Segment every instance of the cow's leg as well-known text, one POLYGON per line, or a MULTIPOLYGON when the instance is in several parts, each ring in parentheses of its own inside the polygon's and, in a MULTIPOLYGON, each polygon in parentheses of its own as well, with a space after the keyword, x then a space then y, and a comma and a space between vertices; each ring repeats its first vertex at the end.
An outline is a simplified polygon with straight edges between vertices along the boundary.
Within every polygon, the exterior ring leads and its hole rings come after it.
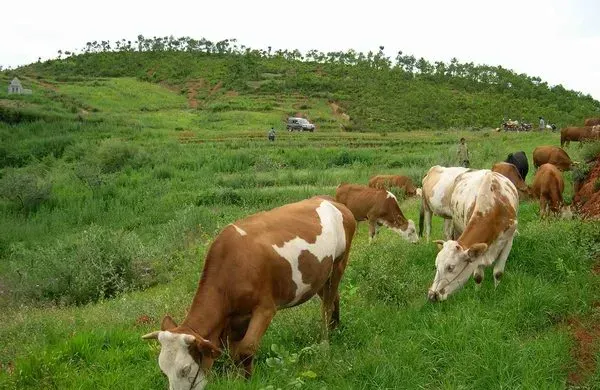
POLYGON ((272 303, 264 304, 254 309, 247 329, 243 338, 239 343, 234 354, 234 359, 243 364, 246 378, 248 378, 252 374, 253 364, 253 358, 259 346, 262 337, 266 331, 276 311, 276 306, 272 303))
POLYGON ((372 217, 370 217, 368 218, 369 228, 369 243, 371 243, 375 237, 375 236, 377 232, 377 219, 372 217))
POLYGON ((494 265, 493 273, 495 287, 497 287, 503 275, 506 262, 511 250, 513 244, 514 234, 513 234, 508 241, 500 253, 494 265))
POLYGON ((429 241, 430 237, 432 220, 432 211, 425 207, 424 212, 424 224, 426 241, 429 241))
POLYGON ((322 300, 322 327, 323 337, 326 341, 328 338, 328 331, 336 328, 339 324, 340 319, 339 300, 339 285, 348 261, 349 251, 346 251, 341 260, 334 263, 332 270, 332 274, 323 287, 319 292, 319 295, 322 300))
POLYGON ((452 219, 444 219, 444 231, 445 239, 448 240, 452 240, 453 238, 453 232, 454 228, 453 221, 452 219))
POLYGON ((544 194, 543 193, 540 197, 540 214, 541 218, 545 218, 546 214, 546 210, 548 205, 547 202, 546 198, 544 194))
POLYGON ((473 278, 476 284, 476 287, 479 288, 484 278, 484 271, 485 267, 483 264, 479 264, 475 269, 473 273, 473 278))

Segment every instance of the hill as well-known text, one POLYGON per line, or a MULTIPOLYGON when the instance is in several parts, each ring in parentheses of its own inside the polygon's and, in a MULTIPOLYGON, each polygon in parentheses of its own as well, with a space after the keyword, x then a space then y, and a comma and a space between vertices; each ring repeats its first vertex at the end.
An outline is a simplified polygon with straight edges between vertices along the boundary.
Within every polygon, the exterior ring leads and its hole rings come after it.
MULTIPOLYGON (((352 51, 323 53, 313 50, 303 54, 296 50, 287 51, 256 50, 237 45, 236 39, 213 43, 205 39, 177 38, 146 38, 139 36, 137 41, 89 42, 79 55, 65 50, 68 57, 34 64, 17 69, 13 73, 35 78, 75 81, 88 77, 132 77, 165 85, 190 98, 191 107, 215 111, 244 110, 244 105, 231 98, 232 93, 253 98, 264 96, 300 94, 335 104, 336 114, 346 113, 350 118, 349 123, 341 122, 346 131, 397 131, 401 130, 498 127, 503 119, 522 119, 534 123, 540 115, 559 126, 580 124, 585 117, 592 116, 600 110, 600 103, 587 95, 567 90, 560 85, 551 87, 539 78, 517 73, 499 66, 477 65, 455 61, 431 63, 400 52, 393 60, 385 56, 381 47, 377 52, 359 53, 352 51)), ((294 114, 302 109, 297 107, 287 113, 294 114)), ((270 107, 266 105, 262 109, 268 112, 270 107)))

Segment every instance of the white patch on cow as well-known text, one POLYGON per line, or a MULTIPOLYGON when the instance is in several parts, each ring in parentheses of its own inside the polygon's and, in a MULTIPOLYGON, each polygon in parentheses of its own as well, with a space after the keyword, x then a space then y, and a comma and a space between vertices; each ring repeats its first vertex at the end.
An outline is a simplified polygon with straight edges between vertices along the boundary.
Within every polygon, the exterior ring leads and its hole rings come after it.
POLYGON ((201 390, 206 386, 207 380, 203 371, 198 364, 189 353, 189 341, 194 339, 192 335, 174 333, 167 331, 160 331, 158 337, 161 347, 159 358, 159 365, 164 374, 168 377, 169 383, 169 388, 173 390, 201 390))
POLYGON ((387 197, 385 198, 392 198, 397 201, 397 200, 396 196, 389 191, 387 191, 387 197))
POLYGON ((294 306, 311 288, 309 284, 305 284, 302 279, 302 274, 299 268, 299 258, 302 251, 307 250, 316 257, 319 262, 322 262, 326 257, 331 256, 334 260, 344 253, 346 246, 346 239, 342 213, 330 202, 323 200, 316 210, 319 217, 321 228, 321 234, 317 236, 314 243, 310 243, 300 237, 296 237, 291 240, 286 242, 280 248, 276 245, 272 245, 273 249, 282 257, 289 262, 292 270, 292 278, 296 286, 295 298, 287 306, 294 306))
POLYGON ((234 224, 231 224, 241 236, 246 236, 247 234, 248 233, 234 224))
POLYGON ((422 188, 416 188, 416 194, 418 197, 422 197, 422 188))
POLYGON ((378 222, 385 226, 391 230, 398 234, 409 242, 414 243, 418 242, 418 236, 414 222, 414 221, 408 219, 408 225, 406 230, 402 230, 399 228, 391 226, 388 222, 382 219, 378 219, 378 222))
POLYGON ((446 193, 454 184, 457 177, 468 170, 467 168, 459 167, 451 167, 447 168, 443 167, 438 167, 438 182, 433 186, 431 195, 429 201, 432 210, 435 214, 451 216, 450 204, 444 204, 443 200, 446 193))

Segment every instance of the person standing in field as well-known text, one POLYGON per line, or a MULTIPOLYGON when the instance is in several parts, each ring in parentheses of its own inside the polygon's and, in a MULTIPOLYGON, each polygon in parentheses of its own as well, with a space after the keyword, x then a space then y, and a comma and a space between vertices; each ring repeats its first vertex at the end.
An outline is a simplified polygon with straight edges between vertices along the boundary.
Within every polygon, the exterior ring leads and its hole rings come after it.
POLYGON ((460 139, 460 142, 457 149, 457 154, 459 165, 463 167, 467 168, 470 166, 468 149, 465 138, 464 137, 460 139))
POLYGON ((273 127, 272 127, 270 131, 268 133, 268 137, 269 141, 274 141, 275 139, 275 131, 273 127))
POLYGON ((545 120, 540 115, 539 120, 539 130, 541 131, 545 130, 545 120))

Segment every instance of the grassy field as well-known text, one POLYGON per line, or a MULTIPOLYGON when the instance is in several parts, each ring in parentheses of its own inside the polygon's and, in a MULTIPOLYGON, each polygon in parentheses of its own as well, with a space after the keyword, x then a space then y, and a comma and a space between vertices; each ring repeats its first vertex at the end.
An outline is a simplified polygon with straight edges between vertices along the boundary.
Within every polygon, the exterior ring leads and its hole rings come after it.
MULTIPOLYGON (((58 120, 0 124, 2 173, 0 177, 0 361, 0 389, 163 389, 168 384, 157 365, 158 345, 141 341, 141 335, 157 328, 166 312, 181 321, 193 297, 207 247, 223 226, 247 215, 318 194, 332 194, 340 182, 366 183, 370 176, 381 173, 407 174, 417 182, 432 164, 453 165, 457 140, 466 136, 475 168, 488 168, 512 151, 523 150, 530 156, 535 145, 558 144, 558 133, 435 132, 377 133, 340 133, 341 120, 323 100, 298 96, 233 95, 222 92, 203 98, 198 108, 190 108, 189 99, 178 91, 129 79, 102 79, 73 82, 34 83, 34 101, 0 95, 0 105, 18 104, 52 108, 58 120), (283 118, 298 111, 308 112, 319 127, 315 133, 289 133, 283 130, 283 118), (265 132, 273 125, 277 130, 276 142, 268 143, 265 132)), ((332 333, 329 345, 320 344, 318 300, 278 313, 263 340, 252 380, 244 381, 226 357, 219 359, 209 389, 346 388, 564 388, 570 386, 597 387, 596 349, 581 351, 576 330, 593 330, 598 319, 599 279, 592 270, 600 245, 600 225, 581 221, 540 220, 537 203, 521 202, 519 228, 502 283, 495 290, 489 270, 480 291, 471 282, 443 304, 426 303, 426 293, 434 275, 435 244, 422 241, 412 246, 384 228, 373 243, 368 245, 366 225, 360 225, 341 288, 341 327, 332 333)), ((408 218, 418 221, 418 200, 402 200, 401 207, 408 218)), ((434 219, 434 238, 441 237, 442 221, 434 219)), ((576 161, 581 151, 573 145, 569 152, 576 161)), ((566 197, 571 198, 571 186, 567 184, 566 197)))

